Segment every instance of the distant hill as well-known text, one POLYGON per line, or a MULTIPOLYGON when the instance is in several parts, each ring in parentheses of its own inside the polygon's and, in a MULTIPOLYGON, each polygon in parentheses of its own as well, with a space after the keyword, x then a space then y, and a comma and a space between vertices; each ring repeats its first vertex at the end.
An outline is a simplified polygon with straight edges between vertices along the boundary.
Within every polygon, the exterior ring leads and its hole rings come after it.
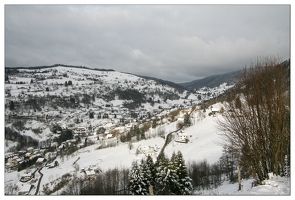
POLYGON ((238 71, 233 71, 235 72, 231 72, 223 74, 214 75, 201 79, 195 80, 190 82, 180 83, 179 84, 186 88, 190 90, 197 90, 203 87, 207 87, 211 88, 216 87, 223 83, 227 83, 229 85, 233 85, 235 82, 236 77, 238 73, 238 71))
POLYGON ((34 70, 35 69, 41 69, 52 68, 60 66, 64 67, 73 68, 93 70, 100 71, 115 71, 112 69, 105 69, 91 68, 83 66, 66 65, 64 64, 54 64, 52 65, 37 66, 23 67, 5 67, 5 70, 9 72, 9 71, 13 70, 24 69, 34 70))
POLYGON ((165 80, 153 77, 140 75, 136 75, 136 76, 151 80, 153 80, 163 85, 167 85, 174 88, 179 89, 181 91, 186 90, 188 89, 184 86, 180 84, 165 80))
MULTIPOLYGON (((216 87, 220 86, 220 84, 227 83, 227 85, 233 85, 237 76, 240 71, 232 71, 234 72, 229 72, 227 73, 209 76, 202 79, 195 80, 190 82, 180 83, 178 84, 184 87, 188 90, 197 90, 203 87, 213 88, 216 87)), ((290 70, 290 59, 286 60, 281 63, 282 65, 287 67, 287 70, 290 70)))

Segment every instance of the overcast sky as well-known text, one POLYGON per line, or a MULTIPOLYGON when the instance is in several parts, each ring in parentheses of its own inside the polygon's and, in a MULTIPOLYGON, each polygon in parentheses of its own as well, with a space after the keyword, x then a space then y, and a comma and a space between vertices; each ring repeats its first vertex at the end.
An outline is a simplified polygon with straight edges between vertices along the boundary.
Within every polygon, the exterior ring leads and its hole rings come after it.
POLYGON ((117 71, 134 73, 140 75, 151 76, 175 82, 186 82, 212 75, 238 70, 249 64, 258 57, 279 56, 282 61, 290 58, 290 5, 284 5, 5 5, 5 66, 9 67, 50 65, 58 63, 96 68, 113 69, 117 71))

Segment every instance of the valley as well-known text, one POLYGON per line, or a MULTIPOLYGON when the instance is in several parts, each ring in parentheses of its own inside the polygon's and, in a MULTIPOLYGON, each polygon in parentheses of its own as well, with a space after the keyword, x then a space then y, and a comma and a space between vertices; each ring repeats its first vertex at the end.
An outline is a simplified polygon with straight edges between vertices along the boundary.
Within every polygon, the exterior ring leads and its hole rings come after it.
MULTIPOLYGON (((35 69, 19 69, 15 72, 7 73, 8 77, 5 84, 5 139, 5 182, 13 181, 16 185, 37 182, 38 175, 30 177, 28 182, 24 183, 18 182, 21 176, 41 167, 43 176, 39 194, 42 194, 42 185, 57 179, 67 173, 83 175, 79 170, 95 168, 103 171, 113 167, 123 166, 129 168, 133 160, 139 160, 150 154, 155 160, 165 142, 167 134, 178 129, 178 124, 183 121, 184 115, 194 109, 191 115, 192 126, 171 135, 172 140, 167 146, 164 153, 170 156, 175 151, 182 150, 185 160, 201 160, 206 159, 211 163, 216 162, 220 156, 222 147, 220 146, 218 136, 213 117, 208 117, 213 107, 205 107, 205 101, 218 96, 231 87, 223 84, 215 88, 203 88, 195 92, 172 87, 147 79, 128 74, 112 71, 104 71, 58 66, 53 68, 35 69)), ((218 110, 223 106, 218 104, 218 110)), ((35 194, 31 190, 29 194, 35 194)))

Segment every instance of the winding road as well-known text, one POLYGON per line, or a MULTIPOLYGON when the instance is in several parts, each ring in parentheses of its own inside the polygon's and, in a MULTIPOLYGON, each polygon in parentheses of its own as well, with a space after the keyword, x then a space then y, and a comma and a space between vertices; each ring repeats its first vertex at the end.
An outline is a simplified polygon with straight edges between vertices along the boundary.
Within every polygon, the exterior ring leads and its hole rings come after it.
POLYGON ((39 167, 41 168, 38 170, 39 175, 40 173, 40 178, 39 178, 37 186, 36 191, 34 195, 37 195, 39 191, 40 185, 43 175, 41 172, 41 171, 43 167, 39 167))
MULTIPOLYGON (((169 142, 169 138, 171 135, 172 134, 181 130, 184 126, 182 126, 182 127, 178 129, 167 134, 166 139, 165 137, 165 142, 161 150, 158 155, 157 159, 163 154, 165 149, 169 142)), ((196 109, 192 110, 191 111, 189 114, 190 117, 191 113, 196 109)))

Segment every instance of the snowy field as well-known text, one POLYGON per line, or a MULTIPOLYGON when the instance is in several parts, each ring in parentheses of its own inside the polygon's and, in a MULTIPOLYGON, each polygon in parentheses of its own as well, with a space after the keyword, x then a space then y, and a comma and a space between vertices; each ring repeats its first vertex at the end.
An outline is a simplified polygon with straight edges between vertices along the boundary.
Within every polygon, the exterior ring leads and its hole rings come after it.
POLYGON ((195 192, 195 194, 200 195, 219 195, 226 196, 224 195, 245 196, 270 196, 279 195, 286 196, 290 197, 291 190, 290 185, 290 178, 287 178, 275 176, 269 180, 264 181, 264 185, 260 185, 255 187, 252 187, 252 179, 244 180, 242 180, 242 188, 239 192, 238 189, 238 184, 231 184, 227 182, 225 182, 219 187, 215 189, 211 190, 207 190, 200 192, 195 192))

